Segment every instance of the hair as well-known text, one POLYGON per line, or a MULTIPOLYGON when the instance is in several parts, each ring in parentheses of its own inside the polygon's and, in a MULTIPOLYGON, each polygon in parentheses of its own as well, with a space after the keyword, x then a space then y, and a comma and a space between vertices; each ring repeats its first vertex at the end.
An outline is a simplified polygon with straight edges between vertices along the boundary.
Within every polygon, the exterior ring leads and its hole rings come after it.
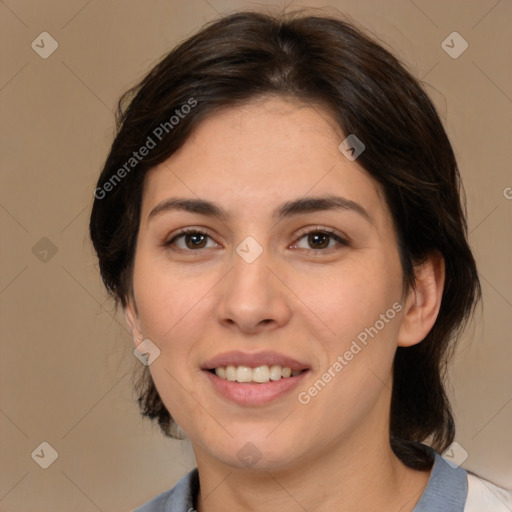
MULTIPOLYGON (((169 52, 139 84, 124 94, 119 101, 116 118, 117 132, 97 184, 90 222, 90 235, 98 258, 102 279, 116 306, 126 306, 132 292, 132 276, 145 174, 179 149, 202 120, 220 111, 266 95, 273 95, 327 107, 345 135, 355 134, 366 147, 356 160, 380 186, 392 216, 396 231, 405 291, 414 286, 414 267, 425 260, 433 251, 439 251, 445 259, 446 276, 440 310, 434 326, 422 342, 407 348, 398 346, 393 365, 393 384, 390 415, 390 443, 397 456, 408 466, 419 469, 429 467, 432 461, 416 444, 427 439, 433 448, 441 452, 453 441, 455 430, 453 417, 444 386, 447 366, 457 340, 481 295, 476 265, 467 241, 467 228, 462 186, 454 153, 435 108, 419 83, 398 59, 353 24, 337 17, 312 15, 300 12, 275 15, 253 12, 237 12, 210 23, 169 52), (133 154, 150 140, 159 142, 143 157, 133 154)), ((166 436, 180 438, 179 428, 164 405, 146 366, 136 386, 141 414, 157 421, 166 436)))

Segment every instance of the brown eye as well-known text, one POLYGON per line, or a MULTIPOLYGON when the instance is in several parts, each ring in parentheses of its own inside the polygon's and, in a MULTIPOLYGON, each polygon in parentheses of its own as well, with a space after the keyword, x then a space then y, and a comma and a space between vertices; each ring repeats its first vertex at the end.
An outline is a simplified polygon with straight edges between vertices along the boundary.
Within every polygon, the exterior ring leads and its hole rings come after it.
POLYGON ((196 233, 194 234, 188 234, 184 235, 185 244, 188 248, 193 249, 200 248, 204 248, 206 239, 207 239, 207 235, 205 235, 201 233, 196 233))
POLYGON ((308 235, 308 242, 310 246, 316 249, 323 249, 328 247, 331 237, 331 235, 326 233, 319 232, 317 233, 312 233, 308 235))
POLYGON ((166 246, 176 246, 178 249, 186 251, 189 250, 193 251, 207 248, 207 241, 212 238, 206 233, 193 229, 186 229, 188 230, 183 230, 164 244, 166 246))
POLYGON ((302 234, 298 240, 299 240, 294 246, 303 249, 307 250, 320 251, 333 248, 337 245, 348 246, 348 242, 333 232, 327 229, 318 229, 318 228, 302 234), (307 247, 301 246, 299 241, 306 238, 307 247))

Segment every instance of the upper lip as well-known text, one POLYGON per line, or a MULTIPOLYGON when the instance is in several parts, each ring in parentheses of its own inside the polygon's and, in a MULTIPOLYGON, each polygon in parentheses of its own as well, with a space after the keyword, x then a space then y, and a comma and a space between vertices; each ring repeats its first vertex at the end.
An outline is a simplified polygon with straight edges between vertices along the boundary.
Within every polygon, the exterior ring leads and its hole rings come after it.
POLYGON ((271 351, 266 351, 251 353, 236 351, 231 351, 216 355, 204 363, 201 367, 204 370, 210 370, 218 367, 231 365, 236 366, 245 366, 254 367, 266 365, 270 366, 274 365, 278 365, 282 367, 287 367, 294 371, 308 369, 308 365, 293 358, 271 351))

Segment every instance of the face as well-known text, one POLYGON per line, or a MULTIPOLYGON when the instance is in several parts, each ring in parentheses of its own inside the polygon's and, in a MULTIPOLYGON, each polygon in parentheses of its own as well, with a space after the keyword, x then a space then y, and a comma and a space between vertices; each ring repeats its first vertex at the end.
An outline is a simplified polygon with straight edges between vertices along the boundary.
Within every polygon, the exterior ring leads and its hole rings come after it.
POLYGON ((203 122, 180 150, 146 176, 133 277, 134 304, 127 307, 132 327, 157 346, 161 354, 149 367, 164 404, 191 440, 197 457, 242 468, 258 458, 258 468, 282 469, 332 451, 378 429, 387 429, 391 382, 391 368, 402 318, 402 274, 392 218, 376 183, 357 163, 346 158, 338 147, 345 137, 326 110, 270 96, 218 113, 203 122), (227 376, 238 380, 234 383, 207 370, 232 363, 227 376), (213 202, 215 207, 181 202, 170 204, 174 199, 213 202), (335 199, 335 203, 308 201, 314 198, 335 199), (280 365, 294 370, 294 376, 282 377, 289 371, 276 367, 280 365), (270 382, 237 382, 245 379, 266 380, 270 382))

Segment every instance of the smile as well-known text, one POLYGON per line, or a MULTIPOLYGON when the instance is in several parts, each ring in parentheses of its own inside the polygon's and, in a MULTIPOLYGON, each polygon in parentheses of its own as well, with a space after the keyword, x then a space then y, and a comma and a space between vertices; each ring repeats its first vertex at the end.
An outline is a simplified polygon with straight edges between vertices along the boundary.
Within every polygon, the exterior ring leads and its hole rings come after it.
POLYGON ((218 377, 233 382, 235 381, 239 383, 266 383, 270 381, 277 381, 283 378, 293 377, 300 374, 301 370, 292 371, 290 367, 283 367, 279 365, 264 365, 253 368, 241 365, 240 366, 228 365, 227 367, 221 366, 211 370, 218 377))
POLYGON ((225 399, 242 406, 252 407, 266 405, 283 397, 297 387, 310 370, 296 370, 292 376, 290 368, 282 368, 275 365, 271 367, 261 367, 253 368, 242 366, 232 366, 216 368, 215 370, 206 370, 202 372, 206 377, 216 393, 225 399), (232 381, 227 377, 236 377, 232 381), (238 381, 239 373, 242 381, 238 381), (278 367, 281 373, 278 377, 278 367), (259 378, 261 382, 253 380, 259 378), (216 372, 221 373, 219 377, 216 372), (275 378, 272 380, 272 373, 275 378))

